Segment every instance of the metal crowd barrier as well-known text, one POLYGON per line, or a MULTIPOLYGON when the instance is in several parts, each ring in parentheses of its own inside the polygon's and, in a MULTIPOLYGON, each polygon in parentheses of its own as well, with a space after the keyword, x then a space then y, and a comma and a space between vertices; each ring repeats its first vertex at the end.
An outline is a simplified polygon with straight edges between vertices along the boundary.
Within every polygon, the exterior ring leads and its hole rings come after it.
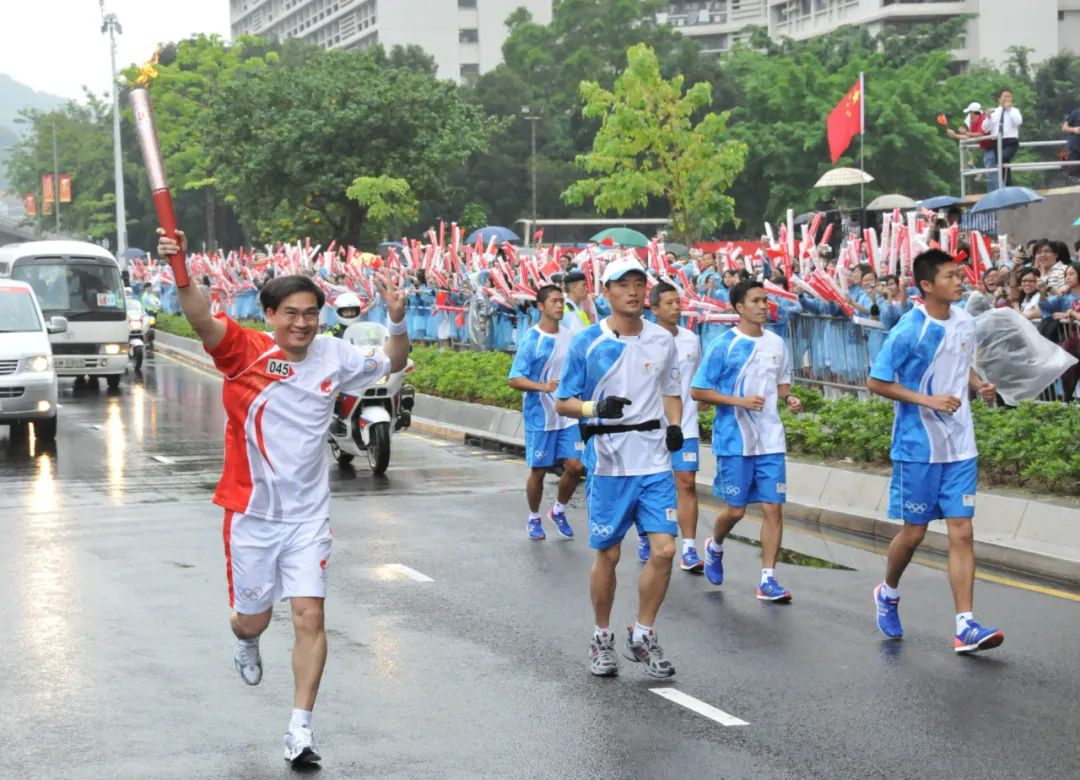
MULTIPOLYGON (((1076 396, 1077 381, 1080 376, 1080 364, 1068 370, 1052 384, 1038 396, 1037 400, 1047 402, 1072 402, 1076 396)), ((1074 356, 1080 358, 1080 323, 1073 321, 1060 323, 1057 342, 1061 347, 1074 356)))

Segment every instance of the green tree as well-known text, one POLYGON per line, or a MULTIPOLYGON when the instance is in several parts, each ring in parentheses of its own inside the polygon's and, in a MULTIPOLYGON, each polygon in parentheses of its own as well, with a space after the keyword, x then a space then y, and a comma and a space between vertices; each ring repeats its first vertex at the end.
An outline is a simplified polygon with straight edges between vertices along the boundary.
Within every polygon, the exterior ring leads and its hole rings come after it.
POLYGON ((365 209, 364 217, 367 233, 377 242, 387 238, 387 232, 399 225, 408 225, 414 223, 419 216, 419 204, 406 180, 385 175, 375 177, 365 176, 356 178, 346 191, 346 195, 365 209))
MULTIPOLYGON (((627 48, 642 42, 654 49, 665 77, 683 74, 689 83, 713 79, 716 62, 701 57, 698 44, 656 21, 656 13, 666 9, 666 0, 555 0, 551 24, 539 24, 522 8, 507 19, 509 33, 503 47, 504 63, 481 77, 472 91, 473 98, 489 116, 503 116, 508 122, 507 130, 494 138, 487 154, 476 157, 460 179, 474 199, 488 207, 492 222, 508 225, 530 212, 530 123, 520 117, 522 105, 541 116, 537 124, 538 207, 542 217, 593 216, 588 207, 566 204, 560 194, 579 177, 574 157, 589 150, 599 123, 580 114, 579 84, 588 79, 610 89, 625 65, 627 48)), ((634 209, 634 213, 649 214, 647 209, 634 209)), ((663 207, 654 206, 663 217, 663 207)))
MULTIPOLYGON (((53 172, 52 126, 56 126, 59 171, 72 176, 72 204, 60 204, 61 230, 67 234, 96 241, 106 238, 115 241, 115 210, 112 125, 110 107, 102 98, 87 91, 83 103, 71 101, 57 111, 45 112, 30 110, 21 115, 30 125, 29 132, 13 147, 5 168, 14 191, 39 193, 39 225, 46 230, 54 230, 55 216, 44 216, 40 207, 42 174, 53 172)), ((146 214, 139 203, 129 202, 127 212, 129 227, 146 214)), ((135 181, 134 170, 125 154, 126 191, 131 192, 135 181)))
POLYGON ((357 177, 391 176, 408 181, 417 200, 439 210, 448 207, 455 194, 450 175, 472 155, 483 149, 499 123, 462 99, 456 86, 415 67, 415 60, 396 68, 379 49, 352 52, 308 49, 301 58, 284 49, 279 59, 254 73, 239 72, 234 80, 216 93, 202 121, 206 128, 204 142, 219 179, 218 186, 252 235, 260 240, 289 239, 308 232, 354 244, 361 238, 367 210, 345 192, 357 177))
POLYGON ((711 103, 711 86, 705 82, 696 83, 683 94, 683 76, 663 79, 655 52, 642 43, 628 50, 626 70, 616 79, 613 92, 592 81, 581 83, 585 117, 602 120, 591 151, 577 158, 584 171, 600 176, 579 180, 563 194, 570 203, 581 203, 590 197, 599 211, 623 213, 635 206, 645 207, 652 198, 664 201, 669 211, 674 235, 681 240, 695 240, 716 230, 720 225, 734 218, 734 201, 727 193, 746 160, 747 145, 730 137, 727 114, 706 113, 696 124, 692 117, 711 103))

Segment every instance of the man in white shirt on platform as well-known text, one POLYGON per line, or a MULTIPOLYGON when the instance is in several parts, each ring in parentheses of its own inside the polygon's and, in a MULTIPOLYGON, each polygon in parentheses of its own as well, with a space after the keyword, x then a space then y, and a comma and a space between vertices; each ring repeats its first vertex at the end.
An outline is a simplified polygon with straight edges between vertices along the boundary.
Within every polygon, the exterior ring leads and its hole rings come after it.
MULTIPOLYGON (((998 94, 998 107, 992 111, 986 124, 986 129, 994 139, 1000 136, 1001 140, 1001 157, 1000 164, 1004 166, 1010 163, 1015 156, 1019 148, 1019 132, 1024 120, 1020 111, 1013 106, 1013 96, 1010 89, 1002 89, 998 94)), ((1010 168, 1005 168, 1003 186, 1012 186, 1012 177, 1010 168)))

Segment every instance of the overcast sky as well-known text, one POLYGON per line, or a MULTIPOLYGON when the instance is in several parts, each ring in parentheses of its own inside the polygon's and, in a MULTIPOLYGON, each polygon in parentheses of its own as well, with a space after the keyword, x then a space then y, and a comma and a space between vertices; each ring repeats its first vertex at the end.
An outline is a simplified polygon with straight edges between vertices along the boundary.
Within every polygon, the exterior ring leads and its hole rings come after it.
MULTIPOLYGON (((100 32, 101 14, 99 0, 2 0, 4 37, 0 42, 0 71, 37 90, 69 98, 80 98, 83 84, 100 94, 110 87, 109 38, 100 32)), ((118 47, 118 68, 148 59, 157 42, 180 39, 197 32, 214 33, 229 38, 229 0, 105 0, 106 10, 116 14, 123 28, 118 47)))

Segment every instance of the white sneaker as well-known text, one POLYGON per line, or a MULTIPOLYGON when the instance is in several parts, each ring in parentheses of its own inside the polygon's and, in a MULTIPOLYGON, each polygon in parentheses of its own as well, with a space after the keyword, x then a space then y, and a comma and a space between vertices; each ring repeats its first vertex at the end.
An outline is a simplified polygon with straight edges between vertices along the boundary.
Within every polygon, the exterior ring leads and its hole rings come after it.
POLYGON ((237 640, 234 651, 234 664, 246 684, 253 686, 259 684, 262 678, 262 668, 261 657, 257 640, 253 645, 237 640))
POLYGON ((290 728, 284 736, 284 759, 295 765, 321 762, 321 757, 316 751, 313 732, 309 727, 299 726, 290 728))

